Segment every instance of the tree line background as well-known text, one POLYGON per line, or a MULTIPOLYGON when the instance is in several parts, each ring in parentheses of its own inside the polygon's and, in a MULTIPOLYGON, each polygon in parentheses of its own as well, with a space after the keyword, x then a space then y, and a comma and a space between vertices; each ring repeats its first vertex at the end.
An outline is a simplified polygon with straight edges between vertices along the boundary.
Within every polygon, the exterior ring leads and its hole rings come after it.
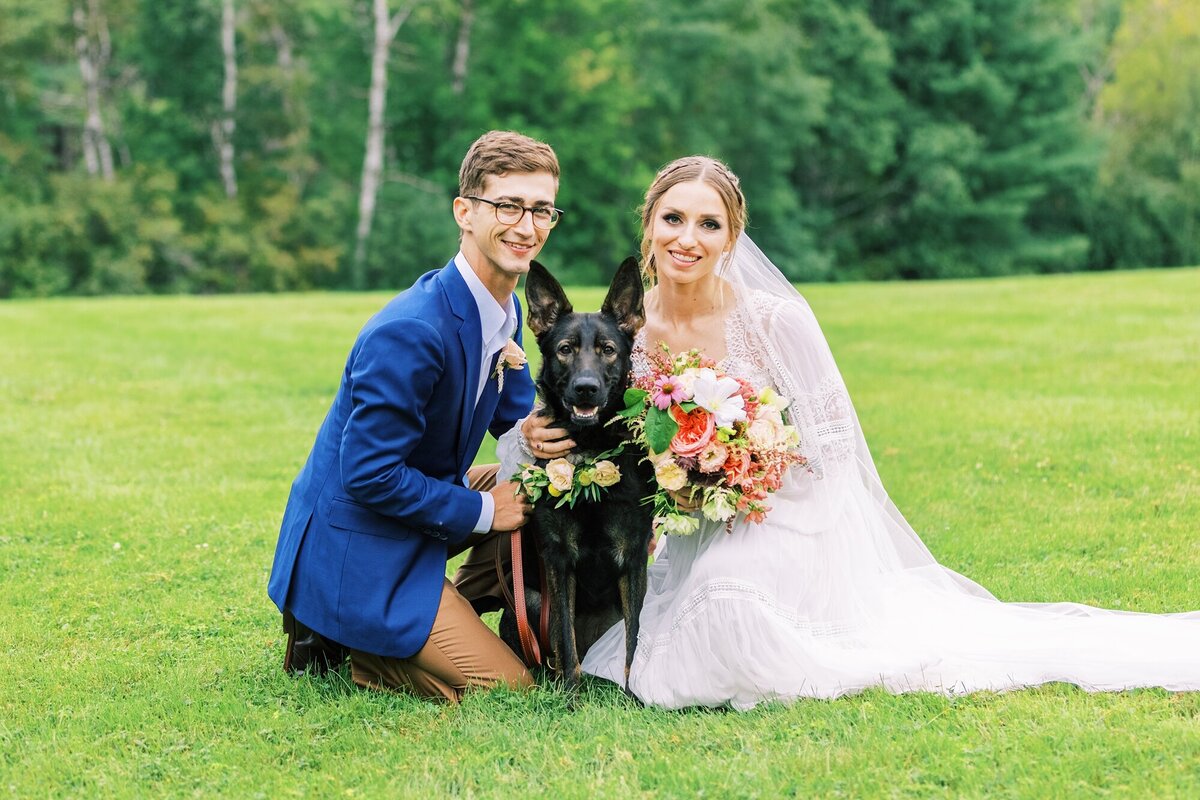
POLYGON ((448 210, 464 149, 486 128, 513 128, 553 144, 564 169, 558 205, 568 211, 544 256, 566 282, 598 283, 638 244, 636 206, 659 165, 697 151, 725 158, 744 180, 755 239, 796 280, 913 279, 1200 263, 1200 0, 364 0, 0 0, 0 296, 398 287, 449 258, 457 232, 448 210))

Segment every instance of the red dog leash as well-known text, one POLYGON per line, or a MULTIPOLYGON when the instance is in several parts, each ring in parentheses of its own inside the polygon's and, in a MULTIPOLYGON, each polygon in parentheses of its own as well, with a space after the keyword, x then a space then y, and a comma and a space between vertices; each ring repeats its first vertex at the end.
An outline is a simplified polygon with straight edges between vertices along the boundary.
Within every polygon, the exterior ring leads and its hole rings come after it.
POLYGON ((519 640, 526 664, 531 667, 543 665, 542 651, 549 652, 549 602, 547 594, 544 567, 541 573, 540 587, 542 599, 538 633, 536 635, 529 623, 525 592, 522 546, 522 530, 519 528, 511 532, 510 537, 513 583, 511 593, 505 576, 500 549, 495 550, 495 567, 498 579, 506 599, 515 612, 519 640))
MULTIPOLYGON (((542 657, 537 638, 531 629, 529 623, 525 596, 524 573, 522 553, 522 529, 513 530, 510 537, 513 583, 513 602, 516 618, 519 641, 527 664, 532 667, 542 664, 542 657)), ((547 608, 543 593, 543 612, 547 608)), ((503 573, 500 578, 503 582, 503 573)))

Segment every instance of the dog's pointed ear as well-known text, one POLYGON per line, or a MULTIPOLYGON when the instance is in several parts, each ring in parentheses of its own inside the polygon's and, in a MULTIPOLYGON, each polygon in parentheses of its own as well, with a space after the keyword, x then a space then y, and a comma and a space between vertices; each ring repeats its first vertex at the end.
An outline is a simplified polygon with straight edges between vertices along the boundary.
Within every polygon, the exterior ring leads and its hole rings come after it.
POLYGON ((610 287, 600 312, 616 319, 621 330, 630 336, 635 335, 645 322, 645 317, 643 301, 644 289, 638 260, 634 257, 629 257, 619 267, 610 287))
POLYGON ((559 282, 538 261, 532 261, 526 280, 525 290, 528 326, 537 338, 549 331, 560 317, 574 311, 559 282))

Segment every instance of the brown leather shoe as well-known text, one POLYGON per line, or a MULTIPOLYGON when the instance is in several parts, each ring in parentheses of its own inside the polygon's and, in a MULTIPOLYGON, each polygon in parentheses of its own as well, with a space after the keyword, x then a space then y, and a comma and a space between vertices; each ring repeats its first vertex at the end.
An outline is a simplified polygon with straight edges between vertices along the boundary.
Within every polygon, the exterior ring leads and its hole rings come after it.
POLYGON ((316 675, 324 674, 331 669, 336 669, 348 658, 348 651, 340 644, 317 633, 300 622, 290 612, 284 611, 283 616, 283 629, 287 637, 283 667, 286 673, 300 674, 307 670, 316 675))

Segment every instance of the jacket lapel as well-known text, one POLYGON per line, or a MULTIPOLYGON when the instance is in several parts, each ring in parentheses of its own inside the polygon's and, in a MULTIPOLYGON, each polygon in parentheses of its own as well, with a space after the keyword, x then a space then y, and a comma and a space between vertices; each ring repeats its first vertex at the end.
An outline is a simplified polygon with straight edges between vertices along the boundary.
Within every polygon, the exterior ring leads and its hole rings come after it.
MULTIPOLYGON (((485 431, 494 417, 501 395, 500 385, 495 372, 502 354, 498 353, 488 361, 489 374, 482 393, 477 404, 467 443, 468 447, 465 455, 469 458, 476 452, 483 438, 485 431)), ((515 293, 511 296, 515 306, 518 327, 513 339, 519 334, 521 322, 521 305, 515 293)), ((464 471, 470 464, 465 460, 462 464, 464 471)), ((515 376, 507 376, 511 380, 516 380, 515 376)), ((506 476, 501 476, 497 480, 505 480, 506 476)))
POLYGON ((461 395, 462 399, 457 429, 457 464, 462 464, 470 440, 475 412, 475 392, 478 385, 481 357, 481 326, 475 300, 452 259, 439 275, 451 310, 458 321, 458 338, 465 361, 465 371, 461 395))
MULTIPOLYGON (((498 382, 494 374, 489 374, 482 393, 476 406, 467 440, 467 448, 460 461, 463 468, 469 466, 468 460, 482 441, 485 431, 495 412, 499 400, 498 382)), ((494 362, 499 359, 489 360, 489 364, 494 370, 494 362)))

